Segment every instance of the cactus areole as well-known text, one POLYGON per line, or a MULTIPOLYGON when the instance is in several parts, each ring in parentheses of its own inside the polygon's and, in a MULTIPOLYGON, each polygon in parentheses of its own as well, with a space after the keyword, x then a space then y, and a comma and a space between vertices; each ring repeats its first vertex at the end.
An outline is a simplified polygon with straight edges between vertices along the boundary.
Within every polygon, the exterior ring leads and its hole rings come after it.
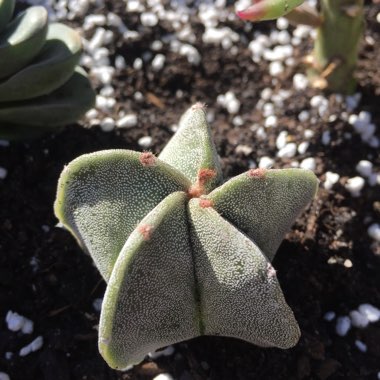
POLYGON ((300 335, 300 330, 292 312, 285 300, 271 262, 284 236, 300 212, 315 195, 318 182, 312 171, 297 169, 269 170, 251 170, 223 183, 220 167, 203 104, 195 104, 182 116, 179 129, 158 157, 149 152, 142 153, 126 150, 108 150, 84 155, 71 162, 63 171, 59 180, 55 209, 56 215, 92 258, 107 283, 100 319, 99 334, 99 350, 109 366, 120 370, 143 360, 146 354, 164 346, 202 335, 218 335, 238 338, 262 346, 272 346, 285 349, 296 345, 300 335))

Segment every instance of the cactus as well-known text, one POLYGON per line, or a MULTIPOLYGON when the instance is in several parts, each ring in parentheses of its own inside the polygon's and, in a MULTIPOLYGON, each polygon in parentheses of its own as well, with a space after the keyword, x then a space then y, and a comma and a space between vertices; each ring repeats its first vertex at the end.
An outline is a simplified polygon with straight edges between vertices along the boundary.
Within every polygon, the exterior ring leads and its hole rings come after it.
POLYGON ((204 106, 198 102, 188 110, 181 119, 179 129, 158 158, 150 152, 141 153, 127 150, 108 150, 83 155, 65 167, 60 177, 54 209, 57 217, 91 256, 107 284, 101 313, 99 331, 99 349, 106 362, 115 369, 123 369, 142 360, 147 353, 167 345, 202 335, 220 335, 238 338, 262 346, 273 346, 285 349, 296 345, 300 335, 299 327, 291 310, 286 303, 271 262, 282 239, 299 213, 315 195, 318 181, 311 171, 299 169, 268 170, 260 169, 251 170, 223 183, 219 160, 212 140, 204 106))
POLYGON ((304 1, 272 0, 260 0, 247 9, 236 14, 244 20, 257 21, 277 18, 281 16, 287 17, 291 22, 309 25, 317 28, 317 35, 312 54, 307 61, 309 66, 308 74, 313 86, 319 88, 346 94, 352 93, 355 89, 354 71, 356 66, 359 44, 363 34, 364 24, 364 0, 320 0, 320 6, 321 10, 319 14, 315 9, 300 4, 304 1))
POLYGON ((85 72, 78 65, 82 49, 80 37, 74 30, 60 23, 49 23, 46 9, 41 6, 33 6, 18 14, 13 21, 10 21, 15 5, 15 0, 0 0, 0 136, 8 138, 26 137, 46 131, 53 127, 60 126, 74 122, 86 111, 94 105, 95 96, 85 72))

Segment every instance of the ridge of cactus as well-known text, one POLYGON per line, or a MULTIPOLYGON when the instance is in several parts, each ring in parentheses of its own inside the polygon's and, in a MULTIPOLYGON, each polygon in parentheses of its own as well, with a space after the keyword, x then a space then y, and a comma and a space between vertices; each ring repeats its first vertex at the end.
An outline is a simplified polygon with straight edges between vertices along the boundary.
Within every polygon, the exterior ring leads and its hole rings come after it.
POLYGON ((172 166, 176 168, 187 176, 192 183, 197 180, 198 173, 200 169, 210 169, 215 171, 215 177, 205 186, 207 193, 222 182, 222 176, 220 164, 216 149, 212 139, 211 131, 206 118, 206 106, 200 102, 195 104, 186 111, 181 118, 179 123, 179 127, 177 131, 165 147, 158 157, 172 166), (180 148, 182 154, 177 154, 180 148))

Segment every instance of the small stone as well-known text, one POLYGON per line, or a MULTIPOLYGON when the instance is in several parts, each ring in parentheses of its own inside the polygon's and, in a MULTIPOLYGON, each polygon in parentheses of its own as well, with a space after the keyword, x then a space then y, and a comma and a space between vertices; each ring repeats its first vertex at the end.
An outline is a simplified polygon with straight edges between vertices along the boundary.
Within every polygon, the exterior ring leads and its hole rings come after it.
POLYGON ((8 374, 4 372, 0 372, 0 380, 10 380, 10 378, 8 374))
POLYGON ((140 15, 140 20, 142 25, 148 27, 152 27, 158 24, 158 18, 154 13, 150 12, 145 12, 140 15))
POLYGON ((152 69, 155 71, 159 71, 164 67, 166 58, 163 54, 157 54, 154 58, 152 62, 152 69))
POLYGON ((269 157, 265 156, 263 156, 259 161, 258 167, 260 168, 267 169, 271 168, 273 166, 274 162, 274 160, 269 157))
POLYGON ((284 71, 284 67, 282 63, 278 61, 273 61, 275 62, 271 62, 269 66, 269 71, 270 75, 275 77, 281 75, 284 71))
POLYGON ((362 160, 356 165, 356 169, 361 176, 368 177, 372 174, 373 166, 373 165, 370 161, 366 160, 362 160))
POLYGON ((131 128, 136 126, 137 124, 137 115, 133 114, 127 114, 121 118, 116 122, 116 126, 119 128, 131 128))
POLYGON ((158 375, 153 378, 153 380, 174 380, 174 379, 170 374, 166 373, 162 373, 158 375))
POLYGON ((349 317, 347 316, 341 316, 343 317, 338 317, 336 324, 336 332, 338 335, 343 337, 344 336, 347 334, 351 327, 351 321, 349 317))
POLYGON ((380 309, 370 304, 363 304, 358 307, 359 312, 366 316, 368 320, 372 323, 378 322, 380 319, 380 309))
POLYGON ((339 174, 328 171, 325 175, 326 177, 324 184, 324 188, 328 190, 331 190, 334 184, 338 182, 340 178, 339 174))
POLYGON ((43 345, 43 340, 42 336, 40 336, 35 339, 28 345, 22 348, 19 353, 19 356, 24 357, 22 356, 27 356, 27 355, 40 349, 43 345))
POLYGON ((147 149, 152 146, 153 142, 153 138, 150 136, 143 136, 145 137, 141 137, 138 141, 138 143, 142 148, 147 149))
POLYGON ((356 176, 357 177, 349 178, 345 186, 346 189, 350 192, 353 197, 359 197, 362 190, 365 184, 365 180, 362 177, 356 176))
POLYGON ((331 141, 331 135, 329 131, 324 131, 322 135, 322 144, 325 145, 329 145, 331 141))
POLYGON ((287 142, 288 136, 288 132, 286 131, 281 131, 276 140, 276 146, 279 150, 285 147, 287 142))
POLYGON ((6 169, 2 167, 0 167, 0 179, 5 179, 7 175, 7 169, 6 169))
POLYGON ((238 154, 243 154, 244 156, 248 156, 253 152, 253 148, 249 146, 245 145, 239 145, 235 148, 235 152, 238 154))
POLYGON ((309 146, 309 142, 305 141, 301 143, 300 143, 298 147, 298 153, 302 155, 305 154, 309 146))
POLYGON ((367 352, 367 345, 363 342, 359 340, 355 340, 355 345, 360 351, 364 353, 367 352))
POLYGON ((272 128, 277 126, 277 117, 274 115, 270 115, 272 116, 268 116, 265 121, 265 127, 268 128, 272 128))
POLYGON ((115 127, 115 122, 111 117, 107 117, 101 121, 100 126, 103 132, 108 132, 112 131, 115 127))
POLYGON ((363 314, 356 310, 354 310, 349 313, 349 315, 353 326, 359 328, 364 328, 368 326, 369 322, 368 318, 363 314))
POLYGON ((336 313, 332 311, 327 311, 329 312, 326 312, 323 318, 325 318, 323 319, 329 322, 335 319, 336 315, 336 313))
POLYGON ((316 167, 316 162, 314 158, 312 157, 310 157, 305 159, 301 162, 300 166, 302 169, 306 169, 308 170, 315 171, 316 167))
POLYGON ((374 223, 370 225, 367 230, 368 235, 373 239, 378 242, 380 242, 380 224, 376 223, 374 223))
POLYGON ((278 157, 283 158, 290 158, 294 157, 297 151, 297 145, 294 143, 287 143, 282 149, 281 148, 277 154, 278 157))
POLYGON ((102 307, 103 299, 101 298, 97 298, 93 301, 92 305, 94 309, 96 312, 100 312, 102 307))
POLYGON ((307 78, 305 75, 298 73, 294 75, 293 80, 293 86, 296 90, 300 90, 301 91, 306 89, 309 83, 307 78))

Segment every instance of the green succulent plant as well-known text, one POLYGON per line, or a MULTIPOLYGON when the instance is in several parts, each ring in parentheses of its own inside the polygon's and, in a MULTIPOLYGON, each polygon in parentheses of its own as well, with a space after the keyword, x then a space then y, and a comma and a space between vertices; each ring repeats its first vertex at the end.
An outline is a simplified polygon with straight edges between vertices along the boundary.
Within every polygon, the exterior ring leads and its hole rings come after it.
POLYGON ((300 330, 292 312, 285 300, 271 262, 284 236, 300 212, 315 195, 319 181, 311 171, 299 169, 267 170, 261 169, 250 170, 223 183, 221 170, 203 105, 198 103, 191 107, 181 118, 179 129, 160 155, 156 157, 150 152, 138 152, 126 150, 109 150, 83 155, 66 166, 60 176, 55 204, 55 215, 91 256, 107 284, 101 313, 99 331, 99 350, 111 368, 123 369, 144 359, 146 354, 167 345, 202 335, 219 335, 238 338, 262 346, 273 346, 286 349, 295 345, 300 337, 300 330))
POLYGON ((82 49, 80 36, 71 28, 59 23, 49 23, 46 9, 41 6, 33 6, 20 13, 10 22, 15 6, 15 0, 0 0, 0 136, 8 138, 26 137, 38 134, 54 127, 60 126, 74 122, 93 106, 95 99, 95 95, 85 72, 78 65, 82 49))

